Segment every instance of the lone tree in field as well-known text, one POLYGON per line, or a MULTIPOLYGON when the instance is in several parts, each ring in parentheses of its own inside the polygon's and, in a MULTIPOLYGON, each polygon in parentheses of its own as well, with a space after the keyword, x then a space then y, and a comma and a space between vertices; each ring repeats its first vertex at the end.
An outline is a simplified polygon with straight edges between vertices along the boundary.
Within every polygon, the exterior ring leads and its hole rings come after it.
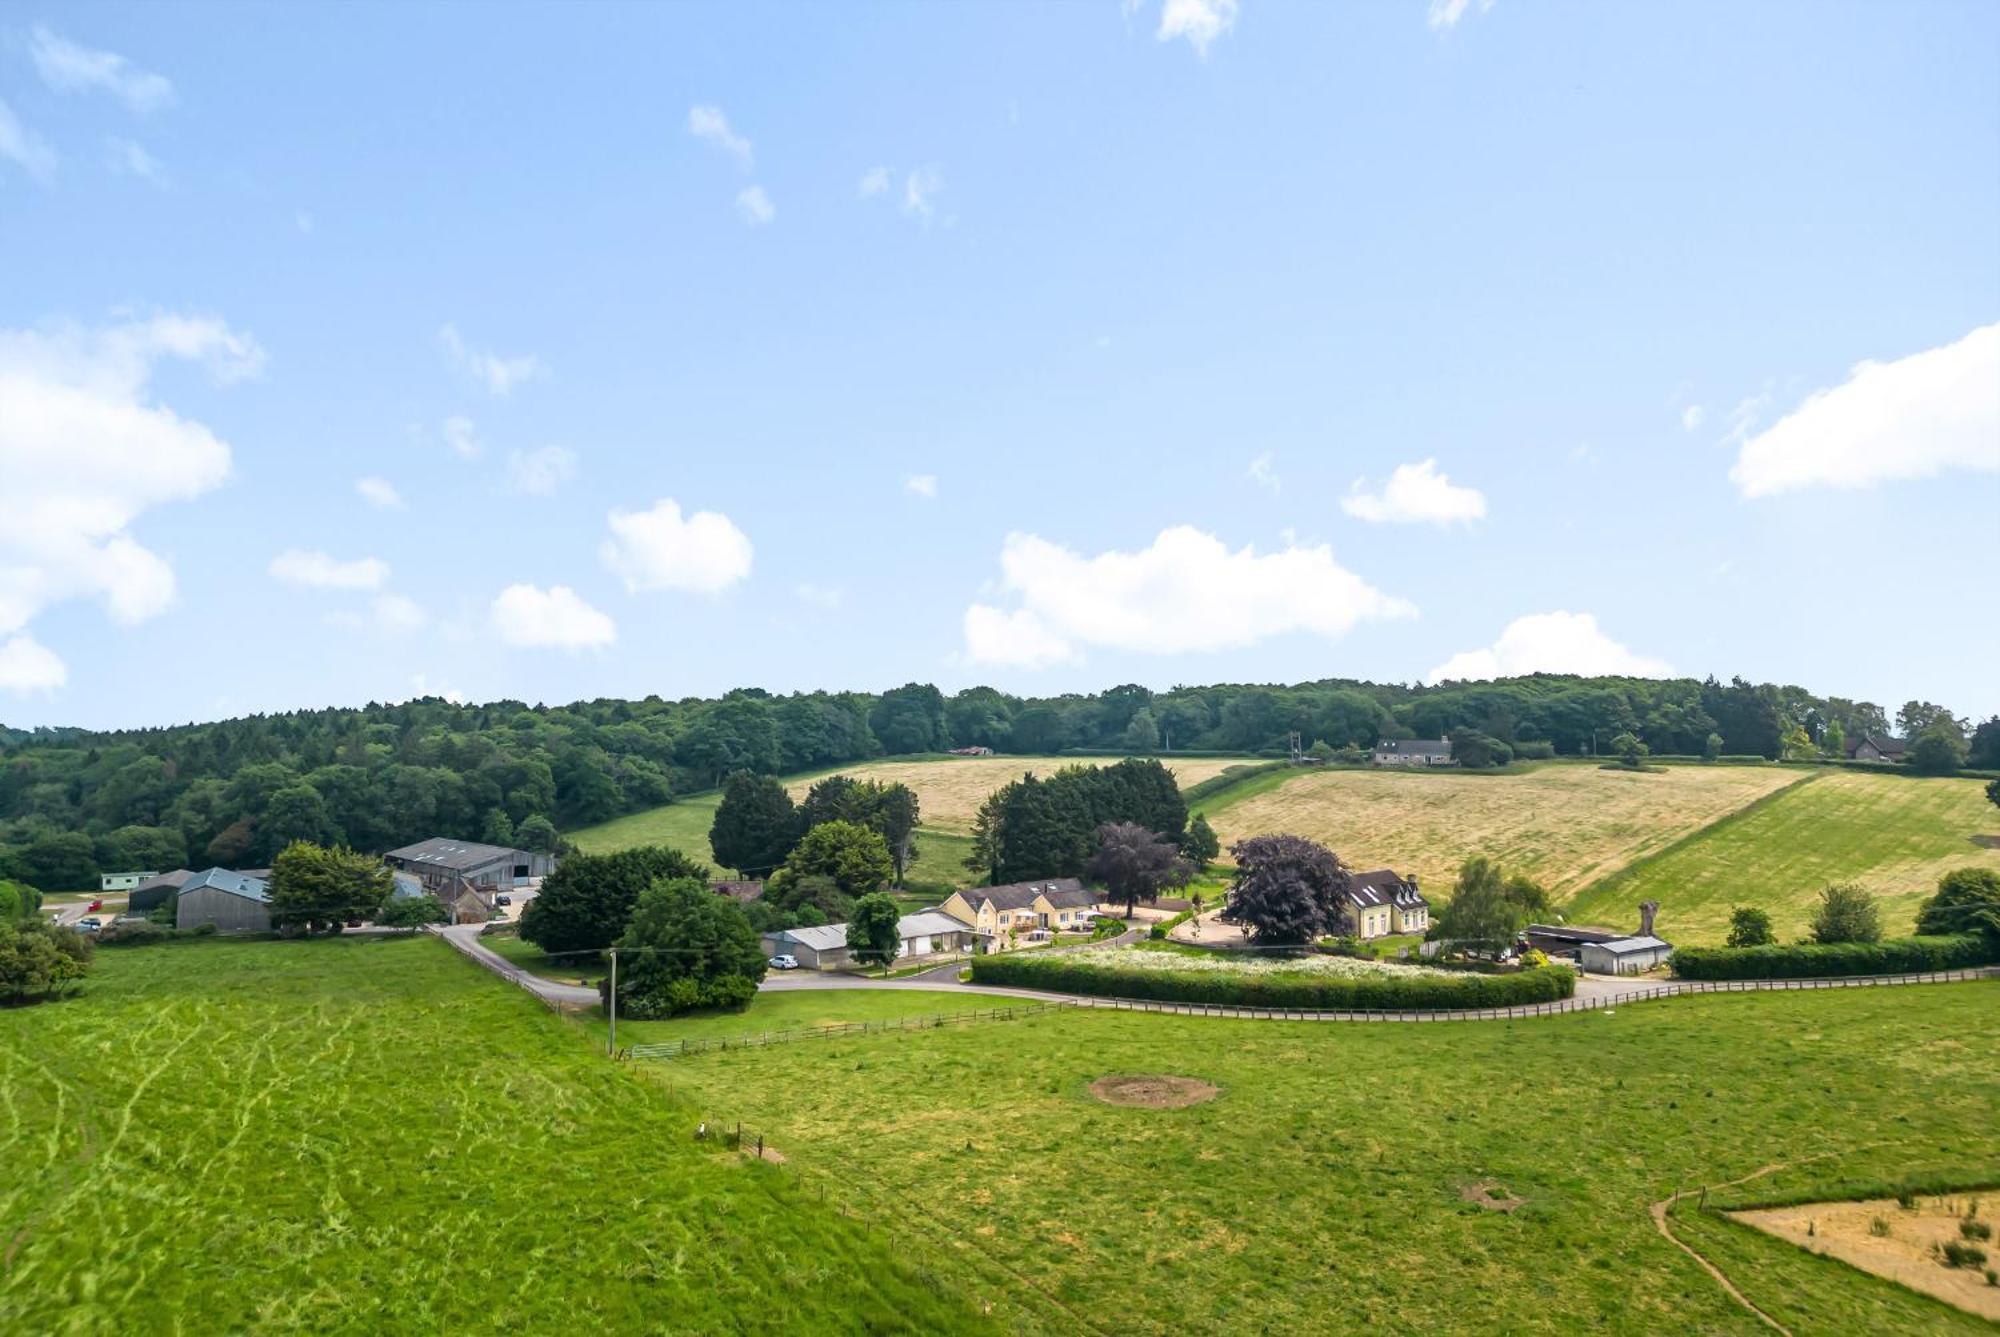
POLYGON ((767 876, 783 862, 799 840, 802 827, 800 816, 783 784, 775 778, 738 770, 728 777, 710 829, 710 843, 718 862, 746 877, 767 876))
POLYGON ((1632 769, 1642 768, 1649 753, 1649 747, 1631 731, 1625 731, 1617 735, 1611 742, 1612 749, 1625 767, 1632 769))
POLYGON ((1523 908, 1509 893, 1502 867, 1485 856, 1468 857, 1459 871, 1451 897, 1439 915, 1437 937, 1458 948, 1497 953, 1512 945, 1526 917, 1523 908))
POLYGON ((297 840, 285 847, 274 862, 268 888, 273 926, 285 931, 338 932, 347 920, 372 919, 381 910, 394 887, 392 873, 380 859, 344 849, 331 849, 297 840))
POLYGON ((847 945, 853 958, 865 966, 879 966, 885 968, 896 959, 900 945, 899 923, 900 913, 895 901, 885 893, 876 892, 862 897, 855 903, 847 930, 847 945))
POLYGON ((1139 899, 1154 903, 1165 889, 1185 886, 1192 878, 1193 868, 1174 843, 1134 823, 1120 822, 1101 825, 1097 832, 1097 849, 1086 866, 1086 875, 1105 884, 1112 900, 1124 899, 1128 919, 1139 899))
POLYGON ((624 932, 641 892, 661 879, 687 878, 706 884, 710 870, 678 851, 662 846, 642 846, 606 855, 571 855, 543 880, 539 893, 524 909, 520 919, 520 936, 551 954, 599 951, 611 945, 624 932))
POLYGON ((1753 947, 1773 944, 1776 940, 1769 914, 1761 909, 1753 907, 1736 907, 1732 912, 1727 943, 1730 947, 1753 947))
POLYGON ((1880 909, 1875 896, 1856 884, 1831 884, 1825 888, 1810 926, 1811 939, 1818 943, 1875 943, 1882 939, 1880 909))
MULTIPOLYGON (((658 882, 641 893, 628 926, 615 944, 619 953, 618 1007, 621 1014, 637 1019, 661 1018, 700 1008, 742 1007, 753 998, 768 966, 757 935, 735 901, 711 892, 705 879, 677 878, 658 882)), ((608 976, 599 986, 600 998, 609 1002, 610 984, 608 976)))
POLYGON ((1916 920, 1916 932, 1925 935, 1945 935, 1980 932, 2000 942, 2000 874, 1989 869, 1966 867, 1947 872, 1939 880, 1937 892, 1920 906, 1916 920))
POLYGON ((1194 866, 1197 871, 1206 871, 1220 853, 1219 839, 1204 815, 1198 814, 1191 821, 1181 843, 1182 852, 1194 866))
POLYGON ((1347 919, 1343 903, 1350 875, 1331 850, 1312 841, 1292 835, 1266 835, 1239 841, 1230 851, 1238 867, 1227 894, 1226 916, 1248 927, 1254 940, 1260 945, 1299 945, 1342 927, 1347 919))

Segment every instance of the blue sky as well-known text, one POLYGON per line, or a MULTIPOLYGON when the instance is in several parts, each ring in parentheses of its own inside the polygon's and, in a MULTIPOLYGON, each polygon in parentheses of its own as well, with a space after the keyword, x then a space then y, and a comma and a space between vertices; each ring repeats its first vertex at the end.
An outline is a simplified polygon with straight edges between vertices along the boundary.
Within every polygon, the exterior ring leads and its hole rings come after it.
POLYGON ((0 721, 122 725, 443 692, 539 700, 979 681, 1036 695, 1112 684, 1466 676, 1530 669, 1742 674, 1895 705, 1915 695, 1981 715, 2000 710, 2000 607, 1992 568, 2000 454, 2000 8, 1987 4, 1299 4, 1111 0, 1047 5, 0 6, 0 721))

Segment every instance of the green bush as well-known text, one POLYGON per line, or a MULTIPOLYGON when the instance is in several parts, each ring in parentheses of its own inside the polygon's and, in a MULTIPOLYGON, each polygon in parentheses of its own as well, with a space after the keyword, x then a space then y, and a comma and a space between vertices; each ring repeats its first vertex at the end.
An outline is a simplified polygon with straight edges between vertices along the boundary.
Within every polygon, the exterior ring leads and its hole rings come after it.
POLYGON ((1575 974, 1566 967, 1552 965, 1505 975, 1338 977, 1295 975, 1173 972, 1097 965, 1076 955, 1001 954, 973 959, 972 982, 1116 998, 1300 1010, 1447 1010, 1527 1005, 1569 998, 1574 992, 1575 974))
POLYGON ((1695 980, 1749 980, 1849 976, 1942 971, 1991 964, 2000 959, 2000 949, 1980 935, 1917 937, 1870 943, 1810 943, 1745 947, 1681 947, 1670 958, 1675 976, 1695 980))
POLYGON ((1230 766, 1215 776, 1185 788, 1182 792, 1183 799, 1190 808, 1205 799, 1260 775, 1293 768, 1289 760, 1230 766))

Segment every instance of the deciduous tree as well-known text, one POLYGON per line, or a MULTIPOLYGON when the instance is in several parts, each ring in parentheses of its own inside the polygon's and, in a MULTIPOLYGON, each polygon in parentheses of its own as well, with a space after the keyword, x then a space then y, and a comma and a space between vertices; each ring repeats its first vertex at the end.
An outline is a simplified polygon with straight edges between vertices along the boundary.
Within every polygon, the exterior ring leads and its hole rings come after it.
POLYGON ((1237 868, 1227 895, 1225 916, 1248 927, 1255 942, 1266 945, 1296 945, 1308 942, 1344 924, 1345 912, 1341 903, 1348 886, 1348 873, 1330 849, 1309 840, 1291 835, 1264 835, 1240 841, 1230 849, 1237 868))
POLYGON ((1915 738, 1909 748, 1907 763, 1912 770, 1925 775, 1951 775, 1966 763, 1967 748, 1960 734, 1943 724, 1934 724, 1915 738))
POLYGON ((641 892, 658 880, 691 879, 706 886, 710 870, 678 851, 664 846, 643 846, 604 855, 574 854, 564 859, 543 881, 537 896, 526 905, 520 920, 520 936, 551 954, 602 950, 615 942, 625 929, 641 892))
POLYGON ((1220 852, 1219 839, 1204 814, 1196 814, 1191 821, 1181 843, 1182 851, 1198 871, 1205 871, 1213 862, 1220 852))
POLYGON ((1966 867, 1950 871, 1940 877, 1937 892, 1919 907, 1915 928, 1920 935, 1938 935, 1981 932, 2000 939, 2000 873, 1984 868, 1966 867))
MULTIPOLYGON (((681 877, 659 881, 641 893, 626 928, 615 942, 619 953, 618 1007, 621 1014, 636 1019, 665 1018, 699 1008, 741 1007, 753 998, 768 966, 758 938, 740 907, 731 899, 712 893, 704 879, 681 877)), ((600 984, 600 997, 609 1002, 609 977, 600 984)))
POLYGON ((739 769, 728 777, 709 832, 711 846, 718 861, 745 877, 767 876, 783 863, 801 837, 802 826, 798 812, 781 780, 739 769))
POLYGON ((1736 907, 1732 913, 1727 943, 1731 947, 1748 947, 1768 945, 1776 941, 1769 914, 1760 908, 1750 907, 1736 907))
POLYGON ((380 859, 337 848, 330 848, 297 840, 284 848, 274 862, 269 883, 271 922, 275 928, 307 932, 338 932, 347 920, 371 919, 379 912, 393 889, 393 875, 380 859))
POLYGON ((1086 867, 1087 875, 1107 886, 1110 899, 1125 901, 1128 919, 1138 900, 1156 902, 1164 889, 1185 886, 1192 878, 1193 868, 1174 843, 1132 822, 1106 823, 1096 831, 1097 848, 1086 867))
POLYGON ((817 876, 831 880, 843 896, 851 900, 885 888, 894 874, 894 866, 885 841, 878 832, 855 823, 837 820, 820 824, 807 832, 772 879, 781 902, 789 894, 785 887, 797 879, 817 876))
POLYGON ((1454 946, 1473 951, 1499 952, 1512 945, 1525 919, 1523 909, 1509 894, 1501 867, 1485 856, 1468 857, 1459 870, 1451 897, 1439 915, 1437 936, 1454 946))
POLYGON ((846 941, 853 959, 865 966, 886 967, 896 959, 900 945, 899 923, 901 914, 894 900, 886 894, 878 892, 863 896, 855 902, 848 925, 846 941))
POLYGON ((1830 884, 1824 889, 1810 927, 1812 940, 1821 943, 1870 943, 1880 941, 1883 936, 1879 905, 1875 896, 1856 884, 1830 884))

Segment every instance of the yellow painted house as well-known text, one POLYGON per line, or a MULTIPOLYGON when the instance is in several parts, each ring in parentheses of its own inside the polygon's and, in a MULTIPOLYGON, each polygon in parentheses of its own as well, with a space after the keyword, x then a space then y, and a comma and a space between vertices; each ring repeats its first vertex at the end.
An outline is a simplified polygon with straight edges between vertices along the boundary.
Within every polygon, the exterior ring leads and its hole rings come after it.
POLYGON ((1346 907, 1354 922, 1356 936, 1363 940, 1398 934, 1423 934, 1429 927, 1428 903, 1418 890, 1415 876, 1404 877, 1387 868, 1350 874, 1346 907))
POLYGON ((1077 878, 1060 878, 981 888, 955 892, 936 908, 979 933, 986 951, 1003 950, 1031 934, 1084 931, 1090 923, 1090 912, 1097 903, 1097 894, 1084 888, 1077 878))

